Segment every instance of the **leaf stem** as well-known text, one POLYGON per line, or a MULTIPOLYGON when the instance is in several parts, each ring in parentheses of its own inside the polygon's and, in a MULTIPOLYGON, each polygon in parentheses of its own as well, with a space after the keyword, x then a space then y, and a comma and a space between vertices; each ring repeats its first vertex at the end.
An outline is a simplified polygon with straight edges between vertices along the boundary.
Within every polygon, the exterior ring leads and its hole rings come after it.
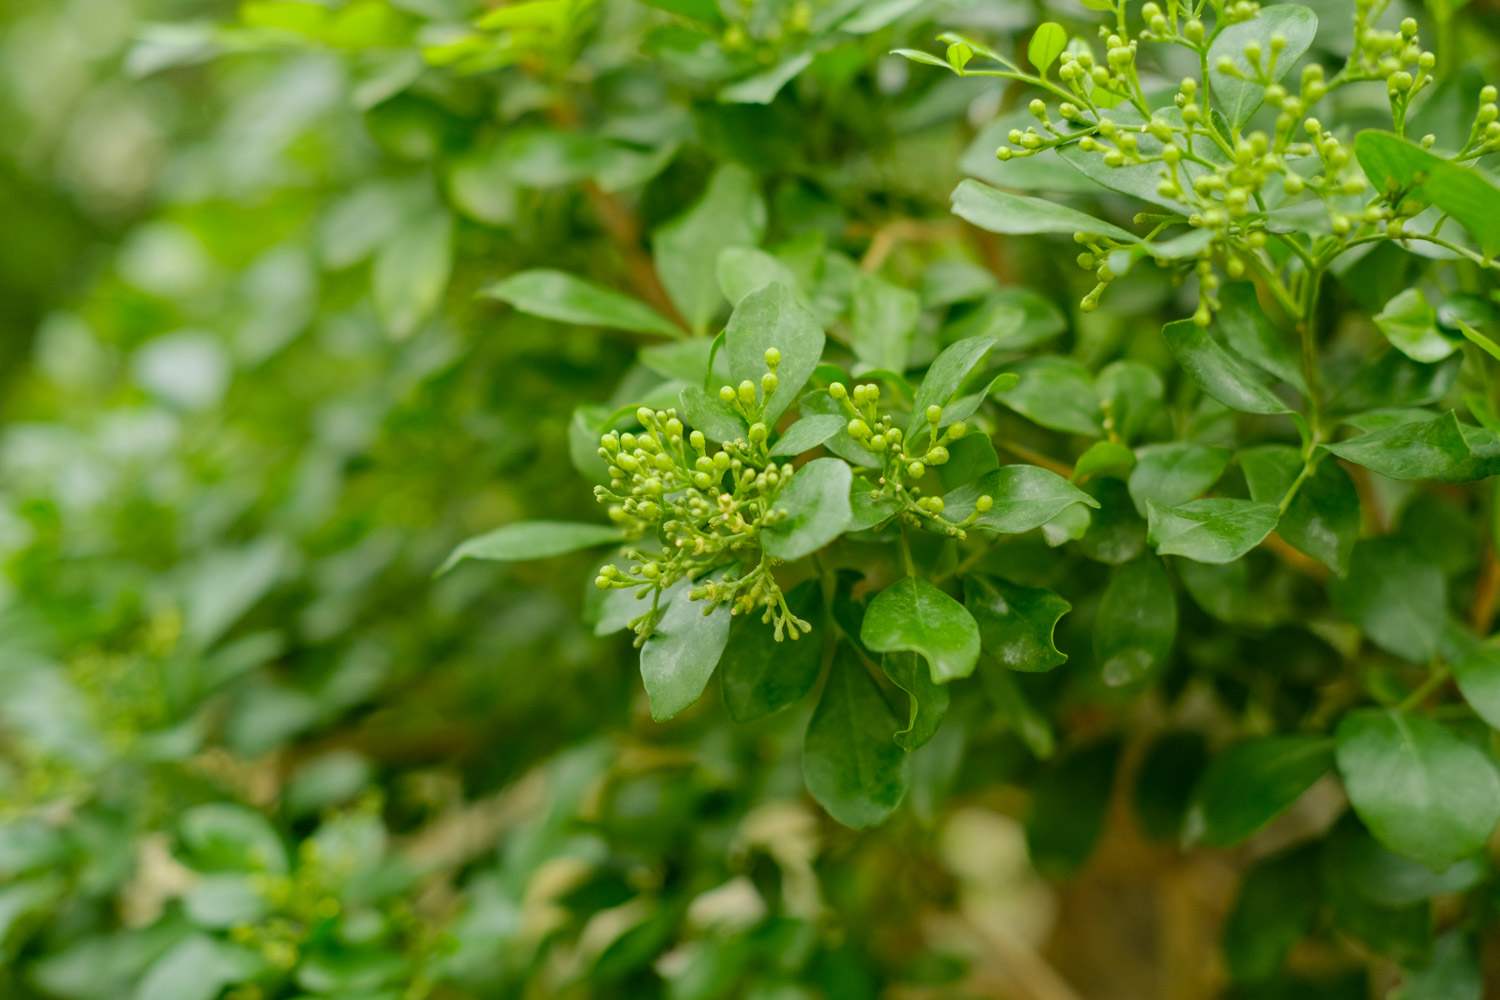
POLYGON ((1440 661, 1434 661, 1429 675, 1424 682, 1411 692, 1397 707, 1397 711, 1408 712, 1420 706, 1431 694, 1442 686, 1449 678, 1451 671, 1447 664, 1440 661))

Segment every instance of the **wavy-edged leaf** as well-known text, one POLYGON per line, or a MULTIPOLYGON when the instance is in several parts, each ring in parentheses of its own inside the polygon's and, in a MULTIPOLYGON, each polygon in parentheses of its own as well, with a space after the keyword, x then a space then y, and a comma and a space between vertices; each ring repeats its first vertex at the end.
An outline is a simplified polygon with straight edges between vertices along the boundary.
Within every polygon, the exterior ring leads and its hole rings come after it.
POLYGON ((996 577, 973 573, 964 579, 965 604, 977 623, 982 648, 988 656, 1009 669, 1024 672, 1041 672, 1050 670, 1066 662, 1067 656, 1056 648, 1054 637, 1057 622, 1073 607, 1068 601, 1049 590, 1022 586, 996 577))
POLYGON ((980 652, 980 638, 976 621, 963 605, 929 582, 916 577, 905 577, 876 595, 867 608, 860 629, 860 640, 870 650, 882 653, 904 651, 917 652, 927 661, 934 683, 942 684, 972 674, 980 652))

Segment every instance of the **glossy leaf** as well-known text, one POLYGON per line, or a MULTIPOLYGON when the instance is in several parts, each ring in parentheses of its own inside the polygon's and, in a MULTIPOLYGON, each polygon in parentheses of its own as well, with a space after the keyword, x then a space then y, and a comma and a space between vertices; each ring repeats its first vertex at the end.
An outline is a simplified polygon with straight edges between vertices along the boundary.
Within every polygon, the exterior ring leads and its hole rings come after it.
POLYGON ((1093 628, 1094 653, 1105 683, 1117 686, 1137 681, 1161 666, 1171 651, 1177 633, 1177 612, 1174 592, 1160 559, 1148 554, 1125 564, 1116 569, 1102 598, 1093 628))
POLYGON ((1387 192, 1393 187, 1421 203, 1434 205, 1469 231, 1487 257, 1500 253, 1500 218, 1494 207, 1500 200, 1500 189, 1471 167, 1454 164, 1422 148, 1417 144, 1388 132, 1364 129, 1354 139, 1355 156, 1376 192, 1387 192))
POLYGON ((942 723, 947 712, 950 700, 949 687, 934 682, 930 670, 917 654, 908 652, 886 653, 881 659, 882 669, 891 682, 908 695, 910 705, 906 728, 895 732, 894 741, 904 750, 913 751, 930 741, 942 723))
POLYGON ((1167 324, 1163 329, 1163 335, 1171 351, 1186 372, 1205 393, 1232 409, 1258 414, 1276 414, 1289 412, 1284 403, 1264 385, 1248 367, 1212 339, 1204 328, 1198 326, 1190 319, 1167 324))
POLYGON ((1336 444, 1326 445, 1327 450, 1342 458, 1394 479, 1425 479, 1439 475, 1469 456, 1470 450, 1453 411, 1432 420, 1404 422, 1363 434, 1336 444))
POLYGON ((1218 334, 1229 351, 1305 393, 1304 377, 1299 356, 1293 340, 1273 321, 1260 302, 1254 284, 1250 282, 1229 282, 1219 290, 1220 308, 1215 314, 1214 333, 1218 334))
POLYGON ((507 303, 523 312, 562 322, 674 337, 681 337, 682 331, 664 317, 637 299, 598 286, 565 272, 545 269, 517 272, 485 288, 481 294, 507 303))
POLYGON ((804 740, 802 762, 804 782, 810 794, 839 822, 856 829, 882 823, 902 800, 910 782, 910 761, 906 752, 891 738, 900 725, 875 683, 847 645, 840 645, 804 740))
POLYGON ((1366 709, 1348 713, 1337 727, 1337 764, 1353 807, 1373 835, 1392 850, 1438 870, 1444 869, 1481 850, 1500 819, 1500 772, 1489 755, 1431 719, 1395 711, 1366 709))
POLYGON ((1374 322, 1394 347, 1418 362, 1431 363, 1444 359, 1458 349, 1459 343, 1443 335, 1437 328, 1438 315, 1419 288, 1408 288, 1399 292, 1388 301, 1380 313, 1374 317, 1374 322))
POLYGON ((934 683, 942 684, 972 674, 980 651, 980 636, 974 618, 960 603, 926 580, 915 577, 906 577, 887 587, 870 602, 860 628, 860 639, 868 649, 878 652, 912 651, 919 654, 927 661, 934 683))
POLYGON ((1147 512, 1147 501, 1153 501, 1167 508, 1183 504, 1199 496, 1219 479, 1228 465, 1232 453, 1228 449, 1183 441, 1143 447, 1136 452, 1136 463, 1129 476, 1128 483, 1137 511, 1145 516, 1147 512))
POLYGON ((761 378, 767 371, 765 356, 767 349, 774 348, 781 353, 777 388, 765 400, 764 422, 771 427, 797 398, 821 359, 825 336, 816 320, 784 285, 771 284, 747 295, 734 309, 725 332, 725 348, 728 352, 731 377, 735 385, 747 379, 755 385, 759 397, 761 378))
MULTIPOLYGON (((925 412, 930 405, 946 406, 973 369, 996 344, 994 337, 979 336, 958 341, 942 351, 929 367, 914 397, 913 413, 906 433, 910 439, 923 427, 928 425, 925 412)), ((939 426, 945 426, 953 420, 946 412, 939 426)))
POLYGON ((819 458, 797 470, 790 481, 777 495, 774 510, 787 512, 785 518, 764 528, 762 532, 763 547, 768 554, 778 559, 789 561, 804 557, 830 543, 848 528, 852 515, 850 500, 852 473, 848 464, 836 458, 819 458))
POLYGON ((1387 537, 1362 541, 1354 547, 1347 578, 1330 582, 1330 596, 1341 613, 1364 631, 1375 645, 1413 662, 1427 662, 1441 650, 1443 633, 1448 619, 1446 581, 1442 570, 1419 550, 1398 539, 1387 537))
POLYGON ((437 571, 442 574, 466 558, 500 561, 522 561, 547 558, 583 549, 621 542, 624 532, 617 526, 566 522, 532 521, 508 525, 470 539, 459 545, 437 571))
POLYGON ((801 700, 816 684, 822 663, 824 627, 823 596, 819 580, 806 580, 786 593, 787 604, 793 613, 813 626, 812 631, 793 640, 776 641, 773 628, 760 620, 760 615, 742 615, 734 619, 719 665, 724 700, 731 716, 736 722, 749 722, 772 714, 801 700))
MULTIPOLYGON (((689 586, 679 585, 650 636, 640 649, 640 668, 654 721, 664 721, 677 715, 699 699, 728 642, 732 620, 729 605, 714 605, 710 614, 705 615, 706 603, 689 599, 689 586)), ((770 625, 761 625, 769 631, 770 625)))
MULTIPOLYGON (((1353 482, 1337 462, 1326 459, 1317 463, 1315 472, 1302 482, 1290 505, 1281 516, 1276 531, 1292 546, 1326 564, 1340 576, 1346 575, 1354 546, 1360 535, 1362 521, 1359 497, 1353 482)), ((1280 445, 1265 445, 1241 452, 1237 455, 1253 500, 1279 505, 1300 473, 1304 461, 1295 447, 1280 445)))
POLYGON ((964 579, 965 604, 978 626, 982 650, 999 664, 1013 670, 1028 672, 1047 671, 1066 662, 1067 656, 1057 649, 1054 638, 1057 623, 1073 606, 1067 601, 1047 589, 1026 587, 995 577, 974 574, 964 579))
POLYGON ((703 432, 708 439, 721 443, 746 439, 748 431, 744 419, 733 407, 726 403, 716 394, 711 394, 696 386, 689 386, 680 391, 679 398, 683 419, 689 427, 703 432))
POLYGON ((799 455, 821 445, 847 425, 840 415, 815 415, 802 418, 787 428, 770 448, 770 455, 774 457, 790 457, 799 455))
POLYGON ((1209 74, 1213 94, 1224 114, 1235 129, 1245 124, 1263 103, 1265 83, 1279 81, 1289 73, 1312 44, 1318 25, 1318 17, 1311 8, 1290 4, 1276 4, 1262 8, 1254 18, 1224 27, 1214 37, 1207 56, 1207 66, 1216 67, 1222 58, 1230 58, 1239 72, 1238 77, 1225 74, 1212 67, 1209 74), (1272 48, 1272 36, 1279 36, 1285 44, 1268 75, 1266 71, 1272 48), (1252 41, 1258 44, 1262 53, 1259 66, 1251 66, 1245 52, 1246 45, 1252 41))
POLYGON ((1001 533, 1018 533, 1031 530, 1049 521, 1066 508, 1076 503, 1098 508, 1098 502, 1057 474, 1039 467, 1012 463, 984 475, 977 481, 954 490, 945 497, 945 518, 963 520, 973 511, 979 496, 989 495, 993 502, 989 510, 980 514, 974 524, 1001 533))
POLYGON ((1211 498, 1171 507, 1148 501, 1148 538, 1160 554, 1180 555, 1205 563, 1227 563, 1239 558, 1257 545, 1276 528, 1279 515, 1276 505, 1239 499, 1211 498))
POLYGON ((702 334, 724 301, 717 279, 717 265, 720 253, 727 247, 758 245, 766 227, 766 210, 752 173, 737 165, 727 164, 717 170, 700 200, 688 210, 655 231, 652 240, 654 260, 661 282, 692 330, 702 334))
POLYGON ((998 394, 1000 401, 1039 425, 1056 430, 1095 437, 1100 436, 1102 428, 1102 414, 1092 379, 1086 369, 1072 360, 1055 357, 1040 357, 1015 367, 1015 373, 1020 377, 1016 385, 998 394))
POLYGON ((1324 736, 1298 734, 1263 737, 1236 744, 1212 760, 1197 787, 1184 824, 1185 840, 1211 847, 1228 847, 1239 843, 1263 828, 1290 807, 1315 782, 1334 768, 1333 742, 1324 736))

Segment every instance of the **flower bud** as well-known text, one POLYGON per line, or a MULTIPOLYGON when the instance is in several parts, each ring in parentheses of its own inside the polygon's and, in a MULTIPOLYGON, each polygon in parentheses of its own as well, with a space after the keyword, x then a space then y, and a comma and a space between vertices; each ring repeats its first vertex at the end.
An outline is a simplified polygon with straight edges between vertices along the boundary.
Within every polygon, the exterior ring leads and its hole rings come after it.
POLYGON ((842 400, 846 398, 848 394, 845 386, 839 382, 834 382, 828 388, 829 393, 835 400, 842 400))
POLYGON ((733 403, 736 397, 734 389, 728 385, 720 387, 719 394, 722 401, 726 403, 733 403))
POLYGON ((771 371, 775 371, 779 365, 781 358, 781 353, 776 347, 770 347, 765 351, 764 358, 766 365, 771 371))
POLYGON ((988 512, 993 506, 993 498, 988 495, 981 495, 976 501, 974 510, 980 514, 988 512))
POLYGON ((926 473, 926 468, 923 462, 919 461, 913 461, 908 466, 907 471, 911 478, 916 479, 920 478, 926 473))
POLYGON ((762 376, 761 385, 763 392, 768 395, 774 393, 779 383, 778 377, 773 373, 768 373, 762 376))
POLYGON ((946 432, 948 439, 956 441, 964 437, 967 431, 967 425, 962 421, 957 421, 948 427, 946 432))
POLYGON ((928 422, 932 424, 937 424, 941 421, 943 412, 942 407, 936 404, 932 404, 927 407, 925 413, 928 422))
POLYGON ((945 464, 949 459, 949 454, 946 448, 942 446, 937 446, 930 449, 926 456, 926 461, 934 466, 939 466, 945 464))
POLYGON ((753 444, 759 444, 765 441, 768 435, 768 430, 766 425, 762 422, 757 422, 750 427, 748 433, 748 439, 753 444))
POLYGON ((862 439, 870 435, 870 429, 867 423, 863 419, 857 418, 850 420, 847 426, 847 430, 850 436, 858 440, 862 439))
POLYGON ((689 437, 689 442, 694 449, 700 452, 704 451, 706 447, 706 439, 703 433, 698 430, 693 430, 689 437))
POLYGON ((741 403, 747 407, 754 405, 757 397, 755 384, 747 379, 741 382, 738 388, 738 396, 741 403))

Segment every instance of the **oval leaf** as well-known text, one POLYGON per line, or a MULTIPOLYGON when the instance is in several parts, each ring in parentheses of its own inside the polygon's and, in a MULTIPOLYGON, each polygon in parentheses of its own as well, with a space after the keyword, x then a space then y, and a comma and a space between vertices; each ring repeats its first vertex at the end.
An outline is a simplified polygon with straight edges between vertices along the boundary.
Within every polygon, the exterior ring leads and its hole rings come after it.
POLYGON ((880 592, 871 602, 864 616, 859 637, 867 648, 879 652, 909 651, 918 653, 927 660, 934 683, 941 684, 969 675, 973 672, 980 650, 980 637, 975 619, 961 604, 929 582, 908 576, 880 592))

